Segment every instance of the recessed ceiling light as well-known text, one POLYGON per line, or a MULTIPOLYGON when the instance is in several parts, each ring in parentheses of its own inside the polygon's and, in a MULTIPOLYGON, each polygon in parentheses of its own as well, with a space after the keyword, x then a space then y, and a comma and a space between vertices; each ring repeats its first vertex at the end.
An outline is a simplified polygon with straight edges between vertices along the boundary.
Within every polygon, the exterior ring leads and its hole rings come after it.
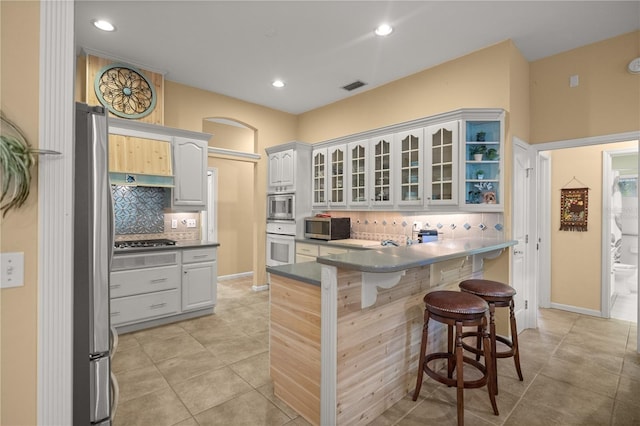
POLYGON ((375 30, 375 34, 379 36, 386 36, 392 33, 393 29, 390 25, 389 25, 385 23, 378 26, 375 30))
POLYGON ((115 31, 115 26, 109 22, 105 20, 92 20, 93 25, 97 28, 101 30, 111 32, 111 31, 115 31))
POLYGON ((272 86, 277 88, 281 88, 285 86, 285 83, 281 80, 275 80, 272 82, 272 86))

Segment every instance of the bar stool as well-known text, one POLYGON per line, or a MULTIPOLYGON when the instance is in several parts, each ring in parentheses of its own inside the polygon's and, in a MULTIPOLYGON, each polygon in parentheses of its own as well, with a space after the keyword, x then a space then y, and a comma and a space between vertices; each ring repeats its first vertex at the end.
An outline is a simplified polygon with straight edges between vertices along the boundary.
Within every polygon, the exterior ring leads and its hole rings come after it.
POLYGON ((487 325, 486 313, 488 309, 487 303, 481 298, 468 293, 453 291, 435 291, 425 295, 424 300, 425 306, 424 321, 419 362, 417 382, 413 397, 413 402, 417 400, 421 387, 424 373, 435 380, 448 386, 457 388, 457 413, 458 425, 462 426, 464 422, 464 388, 477 388, 487 385, 490 400, 495 414, 499 415, 495 399, 495 392, 493 388, 492 368, 489 337, 486 331, 487 325), (463 355, 462 340, 463 326, 477 326, 483 335, 485 364, 463 355), (447 325, 448 331, 447 352, 437 352, 426 354, 428 337, 428 326, 431 319, 447 325), (465 381, 463 375, 463 363, 467 363, 480 371, 483 375, 478 379, 465 381), (429 366, 429 362, 438 359, 447 359, 447 373, 446 377, 429 366), (457 377, 452 378, 454 369, 457 377))
MULTIPOLYGON (((502 283, 494 281, 482 279, 471 279, 463 281, 459 284, 460 289, 464 292, 478 296, 485 300, 489 306, 489 333, 492 357, 492 363, 494 386, 495 393, 498 394, 497 371, 497 358, 504 358, 513 357, 517 373, 520 381, 523 381, 519 357, 519 352, 516 321, 514 313, 514 302, 513 298, 517 291, 512 287, 502 283), (494 317, 496 307, 509 307, 510 325, 512 341, 503 336, 497 335, 494 317), (497 341, 501 342, 509 348, 508 350, 497 352, 497 341)), ((476 361, 483 353, 481 346, 481 331, 479 327, 477 332, 467 332, 463 333, 463 338, 470 336, 477 336, 476 348, 471 347, 467 343, 463 342, 463 347, 468 350, 476 354, 476 361)))

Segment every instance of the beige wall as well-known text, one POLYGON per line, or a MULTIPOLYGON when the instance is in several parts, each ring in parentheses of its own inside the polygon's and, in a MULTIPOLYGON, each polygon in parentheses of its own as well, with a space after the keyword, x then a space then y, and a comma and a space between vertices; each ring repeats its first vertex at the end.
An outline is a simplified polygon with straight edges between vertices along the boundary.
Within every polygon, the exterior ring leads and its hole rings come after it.
POLYGON ((297 127, 297 116, 245 102, 219 94, 208 92, 173 82, 165 81, 165 124, 170 127, 196 131, 203 131, 202 119, 215 117, 232 119, 256 130, 255 151, 263 157, 253 165, 253 181, 250 186, 254 189, 253 205, 240 207, 252 211, 252 218, 244 226, 251 231, 253 257, 254 284, 261 285, 266 284, 265 255, 266 193, 267 159, 264 148, 278 145, 295 139, 297 127))
MULTIPOLYGON (((0 252, 24 252, 24 286, 0 290, 0 425, 36 425, 37 363, 37 320, 38 316, 37 279, 38 252, 37 245, 38 236, 37 175, 34 170, 31 194, 27 202, 21 209, 9 212, 5 218, 0 218, 0 252)), ((0 99, 2 112, 22 129, 27 139, 35 148, 38 144, 39 96, 39 2, 1 1, 0 6, 0 99)))
MULTIPOLYGON (((221 245, 218 250, 218 276, 223 276, 253 271, 253 232, 254 200, 256 190, 253 185, 254 177, 254 162, 222 158, 215 158, 210 156, 208 160, 208 166, 218 168, 217 207, 217 219, 218 241, 221 245)), ((255 130, 244 127, 240 127, 203 120, 203 131, 213 135, 209 142, 209 146, 247 152, 254 152, 255 130)))
POLYGON ((531 143, 539 143, 634 131, 640 130, 640 76, 630 74, 627 70, 627 65, 631 59, 640 56, 640 30, 543 59, 531 63, 531 143), (569 79, 570 75, 579 75, 579 87, 569 88, 569 79))
POLYGON ((551 302, 559 304, 600 311, 601 305, 602 209, 602 151, 638 147, 637 142, 618 143, 556 150, 551 152, 551 267, 551 302), (580 181, 589 188, 588 232, 560 231, 560 190, 564 187, 581 187, 580 181), (574 176, 579 182, 573 181, 574 176))

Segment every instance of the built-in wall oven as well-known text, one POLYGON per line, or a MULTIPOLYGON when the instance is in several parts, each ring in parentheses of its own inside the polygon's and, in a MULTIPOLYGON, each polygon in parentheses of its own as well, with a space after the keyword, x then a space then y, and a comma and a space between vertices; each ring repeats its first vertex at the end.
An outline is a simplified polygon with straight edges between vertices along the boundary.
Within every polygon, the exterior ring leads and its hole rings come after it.
POLYGON ((267 195, 267 220, 295 220, 295 195, 291 193, 289 194, 271 194, 267 195))
POLYGON ((267 266, 276 266, 293 263, 295 262, 295 235, 296 227, 295 222, 283 221, 268 221, 266 227, 267 234, 266 237, 266 262, 267 266))

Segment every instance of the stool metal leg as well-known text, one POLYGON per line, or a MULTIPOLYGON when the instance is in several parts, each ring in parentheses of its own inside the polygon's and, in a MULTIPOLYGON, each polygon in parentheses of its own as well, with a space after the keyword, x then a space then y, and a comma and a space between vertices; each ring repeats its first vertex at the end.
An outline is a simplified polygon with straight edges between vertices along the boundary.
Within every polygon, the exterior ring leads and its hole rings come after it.
POLYGON ((510 321, 512 340, 512 348, 514 361, 518 376, 520 381, 523 381, 523 377, 520 364, 519 355, 518 337, 516 321, 514 313, 514 303, 513 298, 510 302, 509 311, 510 309, 510 321))
POLYGON ((428 339, 428 334, 429 312, 425 308, 423 330, 422 337, 420 354, 418 370, 417 377, 417 382, 413 397, 413 401, 416 401, 420 392, 424 374, 424 368, 426 352, 426 348, 428 339))

